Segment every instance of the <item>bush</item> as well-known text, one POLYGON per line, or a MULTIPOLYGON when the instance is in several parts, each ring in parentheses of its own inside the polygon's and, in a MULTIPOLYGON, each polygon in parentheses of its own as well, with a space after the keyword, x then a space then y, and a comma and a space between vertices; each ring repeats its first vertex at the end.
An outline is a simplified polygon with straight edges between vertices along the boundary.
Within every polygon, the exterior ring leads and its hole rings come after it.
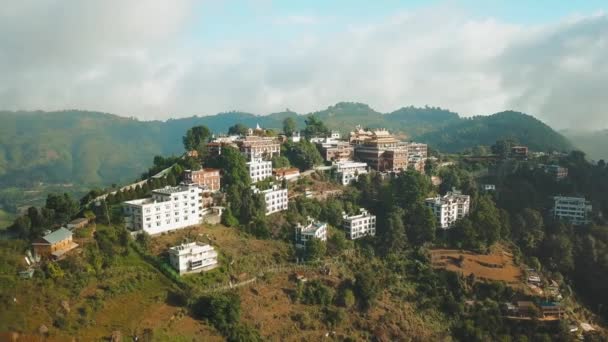
POLYGON ((330 287, 326 286, 319 280, 313 280, 306 283, 302 292, 302 302, 306 304, 315 304, 326 305, 330 304, 333 300, 334 295, 334 291, 330 287))
POLYGON ((240 297, 235 293, 228 293, 226 294, 217 294, 200 297, 195 303, 192 308, 192 311, 195 317, 205 319, 215 326, 220 331, 225 333, 229 331, 233 325, 237 324, 240 318, 241 309, 240 306, 240 297))

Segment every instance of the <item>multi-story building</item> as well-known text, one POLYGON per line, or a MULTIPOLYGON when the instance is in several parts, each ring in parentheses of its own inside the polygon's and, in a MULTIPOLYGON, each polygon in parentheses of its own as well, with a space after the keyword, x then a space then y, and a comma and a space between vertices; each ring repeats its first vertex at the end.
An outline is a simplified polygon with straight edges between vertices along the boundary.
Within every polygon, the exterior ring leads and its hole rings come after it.
POLYGON ((355 141, 355 157, 359 160, 367 163, 371 169, 381 172, 398 172, 406 169, 408 165, 408 148, 386 130, 380 129, 371 132, 371 134, 351 134, 351 141, 355 141))
POLYGON ((426 144, 411 142, 405 144, 407 149, 408 167, 422 173, 424 170, 426 160, 428 156, 428 145, 426 144))
POLYGON ((558 165, 540 165, 540 166, 544 171, 550 175, 556 180, 560 180, 565 179, 568 175, 568 168, 563 167, 558 165))
POLYGON ((555 196, 554 199, 554 203, 553 214, 555 218, 569 222, 574 225, 581 225, 590 223, 590 214, 592 210, 592 204, 584 198, 573 197, 555 196))
POLYGON ((207 244, 203 244, 196 242, 191 242, 169 248, 169 254, 170 264, 178 271, 180 275, 190 273, 195 273, 203 271, 207 271, 217 267, 218 263, 217 258, 218 254, 213 247, 207 244))
POLYGON ((334 164, 333 166, 336 170, 336 174, 337 174, 340 180, 343 185, 348 185, 353 181, 357 180, 359 175, 367 173, 367 164, 363 162, 342 161, 334 164))
POLYGON ((280 168, 272 170, 274 175, 277 180, 289 180, 296 179, 300 177, 300 172, 298 168, 280 168))
POLYGON ((263 160, 262 158, 254 158, 249 162, 247 163, 247 167, 249 171, 250 178, 253 183, 260 181, 272 176, 272 161, 263 160))
POLYGON ((152 191, 152 197, 123 202, 123 210, 125 217, 125 224, 128 229, 135 230, 142 230, 150 234, 157 234, 199 224, 202 219, 202 212, 201 195, 203 191, 200 187, 194 184, 189 184, 173 187, 168 186, 164 188, 152 191))
POLYGON ((439 227, 443 229, 447 229, 453 226, 456 221, 468 215, 470 207, 470 196, 464 195, 459 191, 454 190, 454 191, 449 192, 443 197, 439 196, 432 198, 427 198, 425 201, 426 205, 431 209, 436 217, 439 227))
POLYGON ((360 209, 360 213, 356 215, 349 216, 343 213, 343 226, 349 239, 354 240, 366 236, 375 236, 376 228, 376 216, 371 214, 365 209, 360 209))
POLYGON ((277 212, 287 210, 288 208, 288 190, 284 189, 277 185, 273 185, 271 188, 264 190, 260 190, 253 186, 251 190, 255 193, 263 194, 266 208, 266 216, 270 215, 277 212))
POLYGON ((220 182, 220 169, 215 169, 208 168, 194 171, 190 170, 185 170, 184 175, 184 181, 187 183, 192 183, 196 184, 200 186, 205 190, 214 191, 219 191, 221 183, 220 182))
POLYGON ((313 239, 318 239, 325 242, 327 239, 327 223, 315 221, 313 218, 308 217, 306 226, 302 225, 298 223, 295 228, 295 244, 296 248, 301 249, 306 247, 307 242, 313 239))
POLYGON ((326 161, 334 162, 337 161, 348 161, 353 160, 354 156, 354 147, 347 142, 330 139, 325 139, 324 141, 317 144, 321 152, 321 154, 326 161))
POLYGON ((236 145, 237 144, 242 154, 249 160, 256 158, 262 158, 269 160, 274 156, 280 155, 280 144, 279 140, 273 137, 266 137, 251 135, 253 136, 247 136, 236 141, 236 145))

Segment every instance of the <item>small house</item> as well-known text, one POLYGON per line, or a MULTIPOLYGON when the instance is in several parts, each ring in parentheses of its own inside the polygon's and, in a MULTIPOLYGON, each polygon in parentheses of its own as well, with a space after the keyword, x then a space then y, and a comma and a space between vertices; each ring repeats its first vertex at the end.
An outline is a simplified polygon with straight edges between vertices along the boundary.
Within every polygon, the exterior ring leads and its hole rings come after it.
POLYGON ((89 219, 85 218, 78 218, 71 221, 67 224, 67 228, 70 230, 79 229, 86 227, 89 223, 89 219))
POLYGON ((32 243, 35 253, 41 257, 59 259, 65 255, 68 252, 79 246, 73 242, 72 236, 72 232, 66 228, 62 227, 46 235, 32 243))

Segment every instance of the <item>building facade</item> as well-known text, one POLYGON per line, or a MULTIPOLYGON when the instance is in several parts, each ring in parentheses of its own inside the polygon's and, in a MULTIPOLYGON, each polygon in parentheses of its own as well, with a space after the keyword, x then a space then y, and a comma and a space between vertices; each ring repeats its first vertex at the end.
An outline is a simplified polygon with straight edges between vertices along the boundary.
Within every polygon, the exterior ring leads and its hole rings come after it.
POLYGON ((296 248, 301 249, 306 247, 307 242, 313 239, 318 239, 324 242, 327 240, 327 223, 315 221, 313 218, 308 217, 307 225, 305 226, 299 223, 296 225, 295 232, 295 244, 296 248))
POLYGON ((300 172, 298 168, 279 168, 273 170, 273 174, 277 180, 294 180, 300 177, 300 172))
POLYGON ((214 191, 219 191, 221 186, 220 175, 220 169, 215 169, 208 168, 194 171, 190 170, 186 170, 184 173, 184 181, 187 183, 192 183, 196 184, 200 186, 205 190, 214 191))
POLYGON ((370 169, 382 172, 398 172, 407 169, 408 163, 408 151, 407 146, 403 144, 391 135, 387 130, 382 129, 372 131, 371 134, 363 134, 361 133, 351 134, 351 141, 355 141, 355 158, 368 164, 370 169))
POLYGON ((335 162, 338 161, 352 161, 354 158, 354 147, 347 142, 341 141, 337 141, 326 139, 326 141, 317 144, 325 161, 335 162))
POLYGON ((280 155, 280 143, 277 138, 271 137, 262 137, 253 135, 255 136, 247 136, 235 141, 241 152, 247 160, 251 160, 254 158, 263 158, 269 161, 272 157, 280 155))
POLYGON ((180 274, 195 273, 210 270, 218 266, 217 254, 213 247, 207 244, 203 244, 196 242, 191 242, 172 247, 169 250, 169 258, 171 266, 175 268, 180 274))
POLYGON ((45 258, 59 259, 62 257, 68 252, 74 249, 78 246, 73 240, 71 231, 63 227, 62 227, 32 242, 32 246, 36 255, 45 258))
POLYGON ((371 214, 365 209, 361 209, 359 214, 350 216, 343 214, 343 227, 346 232, 347 238, 354 240, 366 236, 375 236, 376 230, 376 216, 371 214))
POLYGON ((563 167, 558 165, 541 165, 541 167, 544 171, 550 175, 556 180, 561 180, 567 178, 568 174, 568 168, 563 167))
POLYGON ((262 158, 255 158, 246 164, 247 166, 252 183, 255 183, 270 177, 272 177, 272 162, 267 160, 263 160, 262 158))
POLYGON ((367 164, 363 162, 342 161, 334 164, 333 166, 335 169, 341 184, 346 185, 350 184, 351 182, 356 181, 359 175, 367 173, 367 164))
POLYGON ((201 199, 202 189, 198 186, 193 184, 170 187, 170 186, 152 191, 152 197, 123 202, 123 210, 125 217, 125 224, 128 229, 137 231, 142 230, 152 235, 157 234, 190 226, 200 224, 202 220, 202 208, 201 199))
POLYGON ((554 196, 554 203, 553 214, 555 218, 566 221, 574 225, 581 225, 590 223, 590 216, 592 209, 592 204, 584 198, 572 197, 554 196))
POLYGON ((252 186, 253 193, 258 193, 264 196, 265 203, 266 209, 266 216, 270 215, 277 212, 287 210, 288 208, 288 190, 284 189, 277 185, 273 185, 270 189, 264 190, 259 190, 252 186))
POLYGON ((448 192, 444 197, 439 196, 432 198, 427 198, 425 201, 426 206, 430 208, 437 219, 438 227, 445 229, 451 228, 456 221, 468 215, 470 208, 470 196, 461 194, 461 192, 453 190, 455 191, 448 192))

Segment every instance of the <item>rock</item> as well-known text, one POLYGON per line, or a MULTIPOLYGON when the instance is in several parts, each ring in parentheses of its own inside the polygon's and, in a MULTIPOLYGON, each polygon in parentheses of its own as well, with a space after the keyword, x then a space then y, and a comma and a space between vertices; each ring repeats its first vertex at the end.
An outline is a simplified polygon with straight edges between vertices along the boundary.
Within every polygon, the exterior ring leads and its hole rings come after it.
POLYGON ((61 302, 61 306, 65 311, 66 313, 70 313, 70 306, 68 301, 66 300, 62 300, 61 302))
POLYGON ((120 331, 116 330, 117 331, 113 331, 111 337, 111 342, 121 342, 122 340, 122 333, 120 331))
POLYGON ((49 331, 49 330, 46 325, 42 324, 42 326, 41 324, 38 330, 40 334, 44 334, 43 335, 48 333, 49 331))

